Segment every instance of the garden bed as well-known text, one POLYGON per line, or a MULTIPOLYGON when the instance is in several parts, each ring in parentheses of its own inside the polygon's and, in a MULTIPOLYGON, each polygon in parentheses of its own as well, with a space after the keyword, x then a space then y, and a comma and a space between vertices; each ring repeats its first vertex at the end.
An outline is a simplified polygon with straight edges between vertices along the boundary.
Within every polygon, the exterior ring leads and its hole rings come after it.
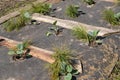
MULTIPOLYGON (((108 45, 108 46, 110 45, 111 47, 108 47, 108 53, 103 51, 102 46, 97 47, 95 48, 91 48, 89 47, 85 44, 77 40, 71 35, 71 31, 66 29, 65 28, 61 36, 56 36, 52 35, 49 37, 48 37, 45 35, 48 30, 48 27, 53 25, 50 24, 42 23, 39 25, 29 25, 23 28, 19 31, 15 31, 8 33, 1 29, 0 33, 1 35, 9 38, 15 40, 22 41, 26 39, 31 40, 32 40, 34 46, 36 46, 44 49, 51 50, 51 52, 53 47, 54 49, 54 46, 66 45, 68 47, 72 50, 75 51, 73 54, 82 61, 83 67, 83 74, 79 74, 81 75, 77 78, 84 79, 99 79, 97 78, 107 79, 107 78, 111 71, 114 66, 115 62, 116 62, 118 57, 116 53, 114 52, 109 52, 109 49, 113 49, 112 48, 116 51, 118 51, 114 49, 115 45, 119 44, 119 41, 118 43, 110 44, 111 42, 110 43, 109 39, 105 39, 104 47, 108 45), (83 77, 80 77, 81 76, 83 77)), ((114 38, 109 38, 114 40, 118 40, 114 38)), ((25 61, 29 61, 29 58, 28 60, 25 61)), ((38 66, 37 63, 36 66, 38 66)), ((41 67, 40 65, 39 67, 41 67)), ((44 80, 43 78, 42 80, 44 80)), ((107 51, 107 48, 106 49, 107 51)), ((7 55, 7 52, 6 53, 7 55)))
POLYGON ((37 0, 0 0, 0 14, 1 12, 0 17, 6 14, 12 10, 16 8, 22 7, 25 6, 25 5, 35 1, 37 0))
MULTIPOLYGON (((87 8, 87 5, 81 1, 80 0, 76 0, 72 1, 74 0, 68 0, 70 1, 65 1, 61 2, 58 4, 53 5, 53 8, 56 8, 56 6, 59 10, 52 14, 50 15, 53 16, 54 16, 61 19, 72 20, 84 23, 91 25, 104 27, 111 28, 111 24, 110 26, 106 21, 103 20, 103 13, 105 9, 115 6, 116 5, 115 4, 108 1, 101 0, 99 1, 95 0, 96 4, 95 2, 95 5, 89 7, 89 5, 87 8), (66 9, 69 5, 79 5, 80 15, 78 17, 74 18, 72 18, 66 15, 65 13, 66 9)), ((120 8, 119 6, 117 6, 113 8, 112 8, 115 12, 119 12, 120 8)))
MULTIPOLYGON (((77 79, 80 80, 104 80, 108 79, 109 76, 115 64, 118 59, 118 57, 120 49, 120 34, 114 35, 116 34, 114 34, 103 39, 103 44, 96 47, 90 47, 85 43, 76 39, 72 34, 71 30, 65 29, 63 29, 63 31, 59 36, 53 35, 52 35, 48 37, 46 36, 46 32, 50 29, 47 27, 51 27, 54 25, 42 22, 38 25, 28 25, 18 31, 6 32, 0 25, 0 36, 3 36, 14 40, 21 41, 27 40, 31 40, 33 44, 32 45, 48 50, 53 51, 54 46, 55 47, 59 47, 63 45, 67 46, 70 50, 74 50, 72 54, 77 58, 81 60, 83 67, 83 73, 77 76, 77 79)), ((35 58, 31 58, 20 62, 11 62, 11 60, 9 56, 7 54, 8 49, 1 47, 0 50, 1 53, 0 57, 1 62, 0 71, 0 79, 2 80, 7 79, 5 80, 10 80, 10 78, 13 78, 13 80, 49 80, 48 72, 43 65, 47 63, 35 58)), ((97 26, 101 26, 109 28, 112 27, 106 23, 101 17, 101 13, 104 8, 107 7, 113 6, 113 3, 106 2, 100 1, 96 1, 97 3, 91 8, 86 7, 86 5, 81 3, 79 4, 78 1, 79 0, 74 1, 70 0, 71 1, 63 1, 57 4, 53 5, 53 9, 54 7, 58 7, 63 10, 53 13, 54 14, 50 14, 50 16, 54 16, 58 18, 72 20, 84 23, 91 25, 97 26), (77 18, 71 18, 67 17, 64 13, 65 10, 64 10, 67 5, 71 4, 75 3, 77 5, 80 5, 80 9, 86 14, 82 14, 77 18)), ((118 8, 116 11, 119 10, 118 8)))

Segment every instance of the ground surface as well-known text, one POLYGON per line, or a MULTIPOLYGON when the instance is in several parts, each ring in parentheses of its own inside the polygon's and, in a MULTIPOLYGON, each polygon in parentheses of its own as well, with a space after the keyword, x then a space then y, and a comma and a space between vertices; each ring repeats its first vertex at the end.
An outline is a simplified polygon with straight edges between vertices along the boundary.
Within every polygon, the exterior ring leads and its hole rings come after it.
POLYGON ((47 70, 45 69, 45 65, 48 64, 40 60, 35 58, 31 58, 23 61, 16 62, 12 61, 12 59, 6 54, 8 50, 9 49, 7 49, 4 47, 0 47, 1 56, 0 57, 0 80, 49 80, 47 70))
MULTIPOLYGON (((62 9, 58 11, 55 11, 57 12, 51 15, 55 16, 54 15, 59 18, 64 19, 68 19, 73 20, 84 23, 91 25, 97 26, 108 27, 110 28, 111 27, 108 23, 107 25, 107 22, 103 20, 103 15, 102 17, 103 11, 107 8, 109 8, 114 6, 114 3, 112 3, 100 0, 95 0, 96 2, 96 4, 94 6, 90 7, 89 6, 87 7, 85 3, 82 2, 82 0, 81 1, 79 0, 71 0, 67 1, 64 1, 60 3, 53 6, 54 7, 56 8, 57 7, 58 9, 62 9), (67 7, 68 6, 72 4, 73 5, 78 5, 80 6, 79 9, 81 11, 79 16, 76 18, 71 18, 67 16, 66 17, 65 11, 67 7)), ((112 9, 116 12, 119 12, 120 11, 120 7, 119 6, 112 9)))
MULTIPOLYGON (((76 39, 73 35, 72 37, 71 31, 66 29, 63 29, 61 36, 58 36, 52 35, 49 37, 48 38, 45 34, 49 29, 47 28, 53 26, 50 24, 42 23, 39 25, 28 25, 20 30, 19 31, 7 32, 3 30, 2 26, 0 26, 0 36, 4 36, 8 38, 16 40, 21 41, 28 39, 32 40, 34 46, 35 46, 49 50, 51 50, 56 46, 65 45, 72 50, 73 50, 73 54, 82 61, 83 67, 83 73, 78 76, 77 77, 78 80, 104 80, 108 79, 108 74, 109 76, 110 71, 113 67, 114 63, 114 61, 116 61, 120 52, 120 34, 114 35, 112 35, 104 39, 103 40, 103 45, 97 46, 99 47, 91 48, 89 47, 85 44, 76 39)), ((0 47, 0 53, 1 51, 0 60, 0 80, 50 80, 49 76, 48 75, 48 71, 45 67, 46 62, 44 62, 40 60, 35 58, 31 58, 23 61, 18 62, 14 62, 12 61, 10 56, 8 54, 7 56, 8 49, 7 49, 4 47, 0 47)), ((58 4, 52 6, 54 7, 58 7, 62 9, 62 10, 55 13, 51 14, 51 16, 55 16, 59 18, 65 19, 69 19, 79 21, 88 24, 92 25, 110 27, 107 23, 103 21, 100 14, 101 14, 101 10, 102 10, 106 7, 107 7, 113 6, 113 3, 110 3, 98 1, 98 3, 96 3, 96 5, 91 8, 88 8, 85 6, 86 5, 81 3, 81 6, 78 2, 78 0, 74 1, 73 0, 69 0, 69 3, 68 1, 64 1, 58 4), (82 15, 77 18, 73 19, 65 16, 64 13, 65 6, 68 6, 65 4, 70 4, 72 3, 76 3, 74 4, 80 5, 80 9, 87 14, 82 15)))
POLYGON ((35 0, 0 0, 0 16, 4 15, 12 10, 13 11, 12 9, 15 8, 22 7, 20 6, 25 6, 25 5, 34 1, 37 1, 35 0))

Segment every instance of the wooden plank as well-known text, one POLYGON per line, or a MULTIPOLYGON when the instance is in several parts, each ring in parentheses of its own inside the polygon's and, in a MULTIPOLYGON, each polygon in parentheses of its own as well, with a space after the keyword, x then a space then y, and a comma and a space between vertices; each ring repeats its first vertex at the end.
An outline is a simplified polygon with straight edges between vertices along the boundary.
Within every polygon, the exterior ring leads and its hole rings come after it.
POLYGON ((100 1, 112 2, 116 2, 118 0, 102 0, 100 1))
POLYGON ((16 12, 11 13, 1 17, 0 20, 0 24, 10 19, 11 18, 12 18, 19 15, 20 14, 17 10, 16 12))
POLYGON ((89 25, 82 23, 74 21, 69 20, 65 20, 53 17, 43 15, 36 13, 35 12, 32 16, 32 19, 35 20, 44 22, 53 24, 53 22, 57 21, 57 24, 56 25, 69 29, 73 29, 75 27, 82 26, 86 28, 88 32, 89 31, 96 30, 100 30, 100 31, 98 35, 99 36, 105 36, 110 34, 119 33, 120 33, 120 30, 114 30, 102 27, 95 26, 91 25, 89 25))
MULTIPOLYGON (((30 53, 29 54, 35 57, 47 62, 52 63, 54 62, 54 60, 51 55, 54 53, 51 51, 50 51, 40 48, 33 46, 29 46, 28 48, 30 49, 30 53)), ((14 40, 13 40, 0 36, 0 39, 4 39, 4 40, 0 42, 0 45, 5 46, 9 48, 14 48, 17 44, 22 43, 14 40)))

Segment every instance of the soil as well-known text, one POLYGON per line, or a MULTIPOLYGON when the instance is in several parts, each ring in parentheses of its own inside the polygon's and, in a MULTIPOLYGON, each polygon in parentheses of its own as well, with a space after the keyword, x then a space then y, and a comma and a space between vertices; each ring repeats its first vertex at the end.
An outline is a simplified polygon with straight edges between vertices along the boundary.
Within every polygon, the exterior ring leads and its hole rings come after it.
MULTIPOLYGON (((120 34, 117 34, 109 36, 103 39, 103 44, 98 46, 99 47, 90 47, 85 43, 82 42, 78 40, 72 35, 71 30, 65 29, 63 29, 63 32, 58 36, 52 35, 48 37, 46 36, 46 32, 50 29, 47 27, 52 27, 53 25, 41 22, 39 25, 28 25, 18 31, 7 32, 2 28, 4 27, 0 26, 0 36, 2 36, 15 40, 19 41, 30 40, 32 41, 33 45, 41 48, 53 51, 54 46, 55 47, 59 47, 64 45, 71 49, 73 51, 73 55, 77 58, 81 60, 83 65, 83 73, 77 76, 77 80, 107 80, 110 73, 114 66, 114 65, 118 58, 118 54, 120 57, 120 34)), ((50 80, 49 76, 48 75, 48 69, 45 68, 45 64, 48 64, 45 62, 40 60, 33 57, 22 61, 18 61, 16 62, 12 61, 10 56, 7 53, 8 51, 9 50, 4 47, 0 46, 0 53, 1 51, 0 60, 0 80, 50 80)), ((90 8, 86 7, 86 5, 81 3, 78 3, 79 0, 71 0, 67 1, 63 1, 57 4, 53 5, 53 8, 57 8, 62 9, 61 11, 57 11, 50 15, 51 16, 53 16, 64 19, 68 19, 77 21, 92 25, 99 26, 107 27, 109 28, 112 26, 109 26, 101 17, 102 10, 106 8, 104 7, 109 7, 114 5, 113 3, 105 2, 96 0, 97 3, 92 7, 90 8), (77 18, 74 19, 72 18, 67 17, 64 13, 66 6, 73 3, 77 5, 80 5, 80 9, 86 14, 81 15, 77 18)), ((119 12, 116 10, 120 10, 117 6, 114 10, 117 12, 119 12)))
POLYGON ((29 3, 36 1, 37 0, 0 0, 0 18, 1 16, 6 14, 12 10, 12 12, 14 8, 22 7, 29 3))

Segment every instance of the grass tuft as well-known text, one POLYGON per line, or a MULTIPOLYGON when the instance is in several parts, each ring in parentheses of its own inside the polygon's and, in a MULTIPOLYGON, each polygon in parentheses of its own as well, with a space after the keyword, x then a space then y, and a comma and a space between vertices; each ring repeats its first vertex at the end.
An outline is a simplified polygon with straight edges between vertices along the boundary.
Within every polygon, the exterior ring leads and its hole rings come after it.
POLYGON ((89 5, 95 4, 95 1, 93 0, 82 0, 89 5))
POLYGON ((47 15, 50 13, 51 9, 51 5, 46 3, 41 3, 34 5, 33 3, 32 6, 31 11, 34 13, 38 13, 42 14, 47 15))
POLYGON ((78 27, 74 27, 72 31, 74 36, 76 37, 76 38, 88 43, 89 46, 96 46, 94 45, 98 44, 103 42, 101 40, 97 40, 98 32, 99 34, 100 30, 95 30, 86 32, 88 31, 82 26, 78 27))
POLYGON ((25 26, 27 22, 28 22, 30 18, 27 18, 23 15, 26 13, 21 13, 21 15, 14 18, 12 18, 4 23, 3 24, 4 29, 8 32, 10 32, 14 30, 18 30, 24 26, 25 26))
POLYGON ((66 12, 66 15, 73 18, 78 17, 79 14, 78 9, 80 7, 73 5, 69 5, 67 8, 65 14, 66 12))
POLYGON ((104 20, 106 20, 108 22, 112 25, 120 25, 120 24, 116 17, 115 18, 115 14, 111 9, 107 9, 103 12, 103 16, 104 20))
POLYGON ((81 26, 82 27, 74 27, 72 30, 73 35, 78 39, 82 39, 80 40, 87 42, 89 41, 88 38, 88 34, 85 28, 81 26))
POLYGON ((54 60, 55 58, 55 62, 51 64, 50 64, 49 68, 51 79, 52 80, 60 80, 60 75, 62 74, 60 74, 62 70, 63 72, 62 66, 63 68, 64 64, 69 64, 69 61, 71 56, 70 52, 71 54, 70 50, 64 47, 65 48, 61 47, 63 48, 55 48, 55 53, 53 55, 54 60))

